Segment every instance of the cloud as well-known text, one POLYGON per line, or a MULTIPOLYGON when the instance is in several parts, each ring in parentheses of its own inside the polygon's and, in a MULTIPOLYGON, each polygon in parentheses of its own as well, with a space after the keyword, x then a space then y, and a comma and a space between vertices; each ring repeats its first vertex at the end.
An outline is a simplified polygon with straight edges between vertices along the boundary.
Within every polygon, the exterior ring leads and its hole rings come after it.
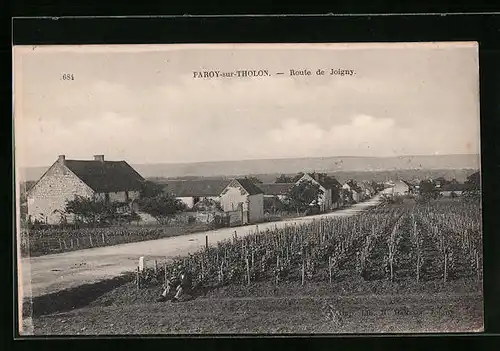
POLYGON ((402 127, 398 127, 393 119, 385 118, 377 118, 367 115, 356 115, 351 117, 349 123, 331 126, 325 130, 312 123, 303 123, 294 119, 285 121, 281 128, 274 129, 268 132, 268 136, 274 150, 279 150, 283 156, 302 155, 314 154, 320 156, 342 155, 359 156, 391 156, 414 151, 414 138, 410 130, 402 127), (405 143, 399 142, 405 139, 405 143))
POLYGON ((300 69, 306 57, 314 65, 355 68, 358 75, 341 77, 278 77, 220 80, 192 79, 191 68, 205 66, 220 69, 224 66, 239 66, 244 57, 245 67, 272 65, 282 68, 285 57, 263 52, 247 52, 237 60, 230 50, 222 56, 208 51, 203 55, 183 53, 165 67, 163 54, 154 57, 137 55, 108 57, 96 55, 69 59, 55 55, 49 60, 32 59, 30 74, 25 74, 22 111, 16 114, 16 147, 24 152, 27 164, 48 165, 60 153, 86 158, 98 153, 135 162, 187 162, 230 159, 344 155, 375 156, 410 154, 473 152, 478 144, 477 98, 475 89, 469 84, 472 78, 463 79, 456 72, 466 64, 442 65, 431 65, 428 54, 413 58, 414 51, 408 50, 403 55, 396 53, 391 57, 385 52, 346 56, 339 62, 340 53, 333 55, 327 53, 320 59, 319 53, 288 58, 287 63, 300 69), (59 75, 61 62, 76 70, 77 79, 70 84, 50 77, 59 75), (135 71, 133 67, 155 61, 161 73, 145 70, 135 71), (54 59, 59 57, 59 64, 53 64, 54 59))

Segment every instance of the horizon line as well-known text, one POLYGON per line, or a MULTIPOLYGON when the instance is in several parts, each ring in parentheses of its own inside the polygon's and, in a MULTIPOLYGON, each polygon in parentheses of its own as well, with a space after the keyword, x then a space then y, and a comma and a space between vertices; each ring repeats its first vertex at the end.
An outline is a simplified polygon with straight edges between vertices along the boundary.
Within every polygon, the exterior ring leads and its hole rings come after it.
MULTIPOLYGON (((395 158, 418 157, 431 157, 454 156, 480 156, 480 153, 473 153, 469 154, 465 153, 461 153, 457 154, 423 154, 405 155, 383 156, 315 156, 293 157, 265 158, 238 159, 228 160, 212 160, 188 162, 162 162, 140 163, 130 162, 125 159, 112 159, 108 161, 125 161, 133 165, 189 165, 193 164, 216 163, 242 162, 257 161, 289 160, 317 159, 338 158, 367 158, 372 159, 395 158)), ((37 168, 48 167, 58 160, 57 159, 49 165, 19 166, 20 169, 37 168)), ((76 158, 69 158, 68 160, 92 161, 93 158, 86 159, 76 158)))

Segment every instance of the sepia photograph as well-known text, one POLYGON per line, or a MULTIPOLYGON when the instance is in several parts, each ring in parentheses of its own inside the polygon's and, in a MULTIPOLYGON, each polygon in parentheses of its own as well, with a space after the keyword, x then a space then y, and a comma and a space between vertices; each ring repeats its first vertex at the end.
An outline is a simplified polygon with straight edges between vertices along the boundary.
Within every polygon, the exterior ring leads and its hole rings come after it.
POLYGON ((422 42, 412 43, 234 44, 86 45, 13 46, 14 151, 19 332, 22 336, 128 335, 377 334, 484 332, 478 42, 422 42))

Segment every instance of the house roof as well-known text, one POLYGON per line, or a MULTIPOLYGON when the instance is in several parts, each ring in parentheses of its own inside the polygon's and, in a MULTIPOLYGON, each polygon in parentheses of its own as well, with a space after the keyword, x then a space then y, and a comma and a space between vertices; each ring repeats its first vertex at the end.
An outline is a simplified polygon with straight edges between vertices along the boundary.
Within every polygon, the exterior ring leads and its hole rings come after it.
POLYGON ((344 184, 347 184, 350 188, 358 193, 359 193, 363 192, 362 188, 356 183, 352 180, 353 179, 349 180, 344 184))
POLYGON ((263 191, 250 180, 249 179, 241 178, 237 178, 239 179, 235 179, 250 195, 263 194, 263 191))
POLYGON ((79 178, 91 188, 98 193, 118 192, 121 191, 140 190, 145 179, 138 173, 125 161, 109 161, 65 160, 64 165, 68 168, 79 178))
POLYGON ((265 195, 286 195, 291 188, 296 184, 294 183, 264 183, 262 184, 257 184, 258 187, 262 190, 265 195))
POLYGON ((172 193, 179 197, 206 197, 219 196, 224 189, 230 182, 230 180, 210 179, 204 179, 200 180, 170 180, 159 182, 159 184, 164 185, 167 191, 172 193))
POLYGON ((440 187, 440 191, 462 191, 469 190, 470 188, 469 184, 463 184, 457 183, 459 184, 445 184, 440 187))
POLYGON ((401 180, 399 181, 405 184, 409 187, 413 187, 416 185, 412 183, 412 182, 404 180, 401 180))
POLYGON ((341 187, 341 185, 336 179, 336 178, 328 176, 324 177, 322 174, 316 173, 307 173, 307 175, 314 179, 317 182, 323 187, 326 189, 330 189, 338 187, 341 187))

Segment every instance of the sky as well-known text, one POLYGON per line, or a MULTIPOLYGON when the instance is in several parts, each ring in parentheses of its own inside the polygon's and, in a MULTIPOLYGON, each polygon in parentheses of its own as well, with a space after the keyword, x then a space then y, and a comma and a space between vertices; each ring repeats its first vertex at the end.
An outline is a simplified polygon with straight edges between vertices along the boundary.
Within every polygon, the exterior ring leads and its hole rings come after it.
POLYGON ((126 160, 133 164, 156 163, 175 163, 272 158, 345 156, 387 156, 479 153, 479 111, 478 50, 474 43, 411 44, 203 45, 76 46, 14 47, 14 111, 16 160, 21 167, 51 165, 61 153, 69 159, 92 159, 94 154, 104 154, 107 160, 126 160), (245 69, 268 70, 271 77, 200 79, 193 77, 193 72, 215 70, 226 72, 245 69), (353 75, 328 75, 332 69, 355 70, 353 75), (311 76, 289 76, 289 69, 311 71, 311 76), (61 80, 64 73, 73 75, 74 81, 61 80), (316 76, 317 69, 323 69, 326 75, 316 76))

